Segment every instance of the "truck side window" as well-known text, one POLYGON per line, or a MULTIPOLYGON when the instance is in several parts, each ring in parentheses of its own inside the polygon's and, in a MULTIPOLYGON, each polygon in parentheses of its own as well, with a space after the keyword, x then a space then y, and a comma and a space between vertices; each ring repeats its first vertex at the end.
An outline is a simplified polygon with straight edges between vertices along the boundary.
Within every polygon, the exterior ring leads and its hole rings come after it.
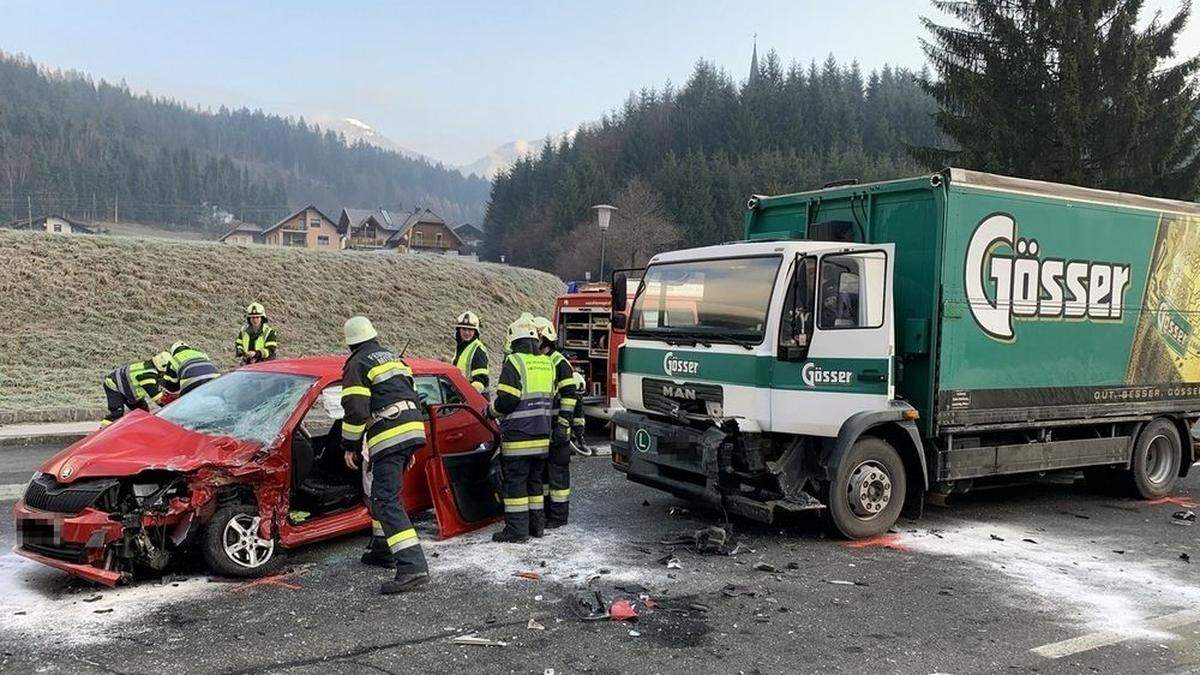
POLYGON ((780 325, 780 335, 779 342, 781 346, 807 346, 812 332, 812 302, 816 268, 814 259, 809 258, 800 259, 799 266, 789 281, 788 290, 785 300, 780 325), (798 289, 800 298, 798 303, 796 296, 798 289))
POLYGON ((823 330, 874 328, 882 326, 886 277, 886 255, 880 251, 869 251, 861 253, 829 256, 822 258, 819 285, 818 326, 823 330))

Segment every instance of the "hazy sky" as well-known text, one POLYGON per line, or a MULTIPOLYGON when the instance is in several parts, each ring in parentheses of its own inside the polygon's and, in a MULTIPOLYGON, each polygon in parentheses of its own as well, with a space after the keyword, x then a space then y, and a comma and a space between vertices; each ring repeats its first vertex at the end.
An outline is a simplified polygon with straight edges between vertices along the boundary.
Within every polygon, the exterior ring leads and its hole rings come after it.
MULTIPOLYGON (((926 0, 860 0, 841 4, 824 0, 757 0, 753 2, 603 0, 599 2, 382 2, 273 1, 132 2, 0 0, 0 50, 22 53, 43 64, 86 71, 98 79, 125 80, 135 91, 150 91, 205 106, 249 106, 287 115, 358 117, 402 145, 453 164, 470 162, 502 143, 570 129, 620 105, 631 90, 685 80, 697 58, 711 59, 740 78, 746 75, 754 32, 761 52, 774 48, 785 61, 822 59, 831 52, 842 61, 857 59, 867 71, 888 63, 918 68, 924 61, 917 42, 920 14, 936 16, 926 0)), ((1200 26, 1189 26, 1182 46, 1193 54, 1200 50, 1200 26)), ((1147 0, 1147 7, 1175 11, 1179 0, 1147 0)))

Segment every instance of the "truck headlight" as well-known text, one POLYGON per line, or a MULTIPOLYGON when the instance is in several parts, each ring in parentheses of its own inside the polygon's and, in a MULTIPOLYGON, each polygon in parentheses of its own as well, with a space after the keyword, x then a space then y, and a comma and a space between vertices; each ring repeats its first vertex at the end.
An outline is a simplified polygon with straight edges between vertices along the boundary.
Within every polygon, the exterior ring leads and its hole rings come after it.
POLYGON ((613 437, 613 441, 616 442, 628 443, 629 437, 628 429, 626 427, 618 426, 614 426, 613 437))

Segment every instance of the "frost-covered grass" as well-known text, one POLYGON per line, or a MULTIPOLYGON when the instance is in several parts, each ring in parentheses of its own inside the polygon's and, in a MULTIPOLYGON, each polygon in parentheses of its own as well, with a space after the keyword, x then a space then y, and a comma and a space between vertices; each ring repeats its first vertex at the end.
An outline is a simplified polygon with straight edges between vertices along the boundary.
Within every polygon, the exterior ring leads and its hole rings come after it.
POLYGON ((484 338, 494 355, 500 353, 505 325, 523 311, 548 313, 563 284, 554 276, 531 270, 421 255, 379 255, 356 252, 318 251, 100 236, 65 237, 0 231, 0 413, 34 413, 60 409, 104 407, 100 380, 115 366, 147 357, 181 339, 210 354, 221 366, 233 366, 233 341, 241 325, 243 307, 254 300, 263 303, 281 338, 283 356, 342 352, 341 325, 347 317, 360 313, 370 316, 385 342, 398 350, 408 344, 408 355, 430 357, 453 355, 452 323, 458 312, 470 308, 484 321, 484 338))

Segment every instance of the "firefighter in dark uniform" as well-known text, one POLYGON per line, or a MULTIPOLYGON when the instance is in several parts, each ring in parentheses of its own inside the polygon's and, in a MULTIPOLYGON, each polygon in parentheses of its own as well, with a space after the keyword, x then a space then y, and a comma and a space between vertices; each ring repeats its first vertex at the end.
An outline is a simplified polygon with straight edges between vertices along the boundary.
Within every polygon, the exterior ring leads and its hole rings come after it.
POLYGON ((161 385, 162 373, 169 362, 169 356, 165 351, 145 361, 140 361, 119 367, 110 373, 104 380, 104 384, 108 413, 100 422, 101 427, 107 426, 124 415, 126 408, 130 410, 139 409, 149 411, 149 403, 159 403, 164 395, 161 385))
POLYGON ((546 505, 546 526, 552 529, 565 525, 568 519, 570 490, 571 426, 577 402, 575 372, 569 361, 557 348, 557 335, 552 322, 543 317, 536 317, 533 321, 539 336, 539 351, 548 357, 554 370, 555 387, 553 431, 548 459, 545 466, 543 494, 548 501, 546 505))
POLYGON ((235 353, 242 365, 275 359, 278 349, 278 338, 275 329, 268 323, 263 305, 256 302, 248 306, 245 313, 246 323, 241 330, 235 342, 235 353))
POLYGON ((428 567, 417 534, 404 508, 401 493, 403 474, 411 458, 426 442, 424 416, 410 368, 377 340, 377 332, 366 317, 356 316, 344 323, 345 342, 352 352, 344 365, 341 400, 344 413, 342 431, 345 464, 352 469, 357 468, 365 434, 368 466, 371 476, 370 510, 373 521, 372 549, 362 557, 363 563, 395 568, 395 578, 381 584, 381 593, 387 595, 413 590, 429 582, 428 567))
POLYGON ((479 335, 480 322, 478 316, 469 310, 458 316, 455 327, 456 351, 454 364, 467 378, 473 388, 481 394, 485 392, 489 384, 488 355, 479 335))
POLYGON ((218 370, 206 353, 194 349, 182 341, 172 344, 169 354, 169 361, 165 369, 162 380, 163 387, 172 394, 184 395, 205 383, 219 376, 218 370))
POLYGON ((575 371, 574 375, 576 386, 576 402, 572 417, 572 443, 576 452, 582 456, 593 456, 593 451, 585 442, 586 420, 583 408, 583 393, 587 390, 585 377, 579 372, 575 371))
POLYGON ((493 535, 493 542, 525 542, 529 536, 540 537, 544 534, 545 522, 543 486, 544 465, 549 452, 553 424, 555 384, 553 368, 549 358, 539 353, 538 336, 531 316, 524 315, 508 327, 508 345, 511 351, 505 358, 490 411, 499 419, 501 438, 502 495, 504 505, 505 527, 493 535))

